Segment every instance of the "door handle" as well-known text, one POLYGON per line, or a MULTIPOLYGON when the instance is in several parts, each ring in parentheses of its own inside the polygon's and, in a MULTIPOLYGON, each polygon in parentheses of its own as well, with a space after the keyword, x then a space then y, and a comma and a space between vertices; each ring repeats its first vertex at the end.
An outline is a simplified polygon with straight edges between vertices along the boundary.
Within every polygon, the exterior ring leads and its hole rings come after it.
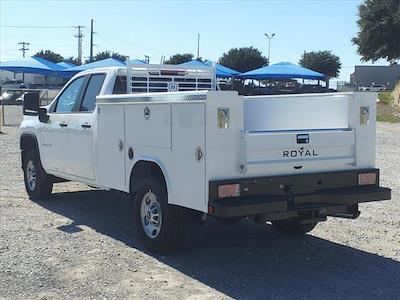
POLYGON ((82 124, 81 127, 86 129, 91 128, 91 125, 86 123, 84 124, 82 124))
POLYGON ((60 125, 59 126, 64 128, 65 127, 69 126, 68 125, 67 123, 63 122, 58 124, 60 125))

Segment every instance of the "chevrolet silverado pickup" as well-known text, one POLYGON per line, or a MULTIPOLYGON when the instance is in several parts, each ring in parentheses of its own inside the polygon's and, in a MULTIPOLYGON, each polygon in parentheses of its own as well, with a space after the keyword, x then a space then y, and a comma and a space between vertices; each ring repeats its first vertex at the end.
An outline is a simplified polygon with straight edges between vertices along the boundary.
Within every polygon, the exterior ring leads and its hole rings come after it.
POLYGON ((258 96, 240 96, 236 91, 219 91, 214 68, 185 68, 167 65, 129 65, 125 67, 94 69, 79 73, 70 80, 49 105, 41 108, 37 94, 25 94, 23 121, 21 125, 20 145, 25 185, 29 198, 35 201, 50 198, 54 182, 77 181, 97 188, 115 190, 125 193, 134 201, 134 218, 140 238, 148 249, 155 252, 172 251, 180 245, 188 216, 202 224, 211 216, 225 223, 234 223, 244 218, 252 218, 263 226, 270 222, 280 232, 288 234, 304 234, 329 217, 356 218, 360 215, 358 203, 391 199, 391 190, 380 186, 379 171, 375 166, 376 93, 338 93, 258 96))

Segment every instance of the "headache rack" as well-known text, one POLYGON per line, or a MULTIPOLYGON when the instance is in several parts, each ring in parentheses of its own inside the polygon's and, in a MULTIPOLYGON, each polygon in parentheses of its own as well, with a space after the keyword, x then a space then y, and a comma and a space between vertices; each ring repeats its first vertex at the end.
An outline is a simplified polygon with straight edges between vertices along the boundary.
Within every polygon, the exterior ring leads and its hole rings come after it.
POLYGON ((177 65, 140 64, 131 64, 128 59, 127 66, 127 94, 138 93, 165 92, 192 91, 207 90, 216 90, 217 86, 215 66, 207 67, 185 67, 177 65))

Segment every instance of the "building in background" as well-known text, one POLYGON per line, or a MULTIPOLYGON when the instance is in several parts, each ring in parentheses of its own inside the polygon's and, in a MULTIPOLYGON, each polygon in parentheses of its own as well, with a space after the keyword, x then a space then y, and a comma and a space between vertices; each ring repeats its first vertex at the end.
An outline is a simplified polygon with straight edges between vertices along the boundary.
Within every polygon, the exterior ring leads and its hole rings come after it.
POLYGON ((350 76, 350 84, 359 87, 369 87, 375 85, 380 85, 384 86, 388 89, 393 89, 395 84, 400 78, 400 66, 399 65, 395 66, 355 66, 355 71, 350 76))

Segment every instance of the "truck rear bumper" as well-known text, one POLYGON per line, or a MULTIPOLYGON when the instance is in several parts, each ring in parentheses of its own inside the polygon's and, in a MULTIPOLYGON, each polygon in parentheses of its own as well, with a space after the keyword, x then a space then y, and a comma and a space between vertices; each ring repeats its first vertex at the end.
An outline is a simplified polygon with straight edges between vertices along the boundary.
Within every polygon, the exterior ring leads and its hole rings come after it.
POLYGON ((219 217, 233 217, 263 215, 270 216, 269 220, 283 218, 297 215, 302 212, 315 212, 319 215, 326 216, 358 216, 357 203, 386 200, 391 199, 391 189, 379 187, 379 169, 364 170, 297 175, 269 177, 223 181, 210 181, 210 191, 209 214, 219 217), (239 197, 232 197, 218 198, 218 185, 238 183, 241 191, 239 197), (358 186, 358 173, 373 172, 377 175, 376 185, 358 186))

